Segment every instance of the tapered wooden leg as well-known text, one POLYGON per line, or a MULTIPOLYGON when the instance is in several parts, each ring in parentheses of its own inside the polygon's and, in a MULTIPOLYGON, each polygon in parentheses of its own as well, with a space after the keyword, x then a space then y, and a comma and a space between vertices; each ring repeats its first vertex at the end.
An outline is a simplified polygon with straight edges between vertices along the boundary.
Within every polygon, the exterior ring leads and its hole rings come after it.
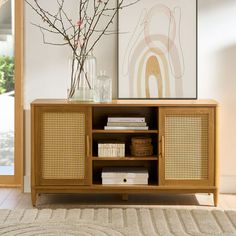
POLYGON ((218 205, 218 199, 219 193, 218 195, 218 191, 217 189, 214 193, 213 198, 214 196, 214 206, 217 207, 218 205))
POLYGON ((122 194, 122 200, 124 201, 128 201, 128 194, 122 194))
POLYGON ((36 206, 37 198, 37 194, 35 190, 31 189, 31 196, 32 204, 35 208, 36 206))

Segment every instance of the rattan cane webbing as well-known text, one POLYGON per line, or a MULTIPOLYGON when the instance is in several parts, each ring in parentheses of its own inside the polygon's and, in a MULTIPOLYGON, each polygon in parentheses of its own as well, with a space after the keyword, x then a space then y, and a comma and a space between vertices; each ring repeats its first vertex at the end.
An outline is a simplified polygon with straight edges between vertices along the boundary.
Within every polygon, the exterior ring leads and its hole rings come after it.
POLYGON ((42 119, 42 141, 41 139, 42 147, 42 175, 44 179, 85 179, 85 113, 65 112, 44 112, 42 119))
POLYGON ((165 118, 165 178, 171 180, 202 180, 208 178, 208 114, 179 115, 173 114, 174 115, 168 114, 165 118))

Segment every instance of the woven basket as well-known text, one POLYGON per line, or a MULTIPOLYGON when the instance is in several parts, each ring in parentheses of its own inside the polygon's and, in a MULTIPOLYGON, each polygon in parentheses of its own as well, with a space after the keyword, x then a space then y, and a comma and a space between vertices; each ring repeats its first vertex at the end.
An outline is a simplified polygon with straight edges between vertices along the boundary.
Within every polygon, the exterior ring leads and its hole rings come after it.
POLYGON ((135 145, 131 145, 130 147, 132 157, 133 156, 138 156, 136 157, 144 156, 142 157, 146 156, 150 156, 153 155, 153 146, 149 144, 149 145, 141 146, 135 145))
POLYGON ((150 145, 152 141, 152 140, 151 138, 143 137, 135 137, 131 138, 132 145, 150 145))

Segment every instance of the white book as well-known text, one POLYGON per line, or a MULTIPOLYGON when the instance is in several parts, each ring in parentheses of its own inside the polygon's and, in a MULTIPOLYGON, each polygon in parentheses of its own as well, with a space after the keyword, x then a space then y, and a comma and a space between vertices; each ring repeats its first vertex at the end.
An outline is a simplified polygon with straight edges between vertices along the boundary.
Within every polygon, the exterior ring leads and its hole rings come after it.
POLYGON ((142 126, 144 127, 140 126, 142 127, 135 126, 131 127, 133 126, 130 127, 128 126, 105 126, 104 129, 107 130, 147 130, 150 128, 147 126, 142 126))
POLYGON ((145 117, 108 117, 108 122, 145 122, 145 117))
POLYGON ((139 126, 139 127, 142 126, 147 126, 147 123, 145 122, 109 122, 108 121, 107 126, 118 126, 116 127, 121 126, 125 126, 129 127, 132 126, 136 126, 134 127, 139 126))

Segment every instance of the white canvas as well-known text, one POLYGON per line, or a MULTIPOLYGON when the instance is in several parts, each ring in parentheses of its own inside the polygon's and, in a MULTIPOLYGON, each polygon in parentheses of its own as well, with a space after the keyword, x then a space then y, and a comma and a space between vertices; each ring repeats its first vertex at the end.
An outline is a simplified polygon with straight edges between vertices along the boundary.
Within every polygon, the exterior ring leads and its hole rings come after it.
MULTIPOLYGON (((119 30, 118 47, 119 55, 118 94, 118 98, 197 98, 197 47, 196 12, 197 4, 196 0, 140 0, 138 3, 123 9, 119 13, 119 20, 118 24, 119 30)), ((134 0, 126 0, 127 4, 134 0)))

